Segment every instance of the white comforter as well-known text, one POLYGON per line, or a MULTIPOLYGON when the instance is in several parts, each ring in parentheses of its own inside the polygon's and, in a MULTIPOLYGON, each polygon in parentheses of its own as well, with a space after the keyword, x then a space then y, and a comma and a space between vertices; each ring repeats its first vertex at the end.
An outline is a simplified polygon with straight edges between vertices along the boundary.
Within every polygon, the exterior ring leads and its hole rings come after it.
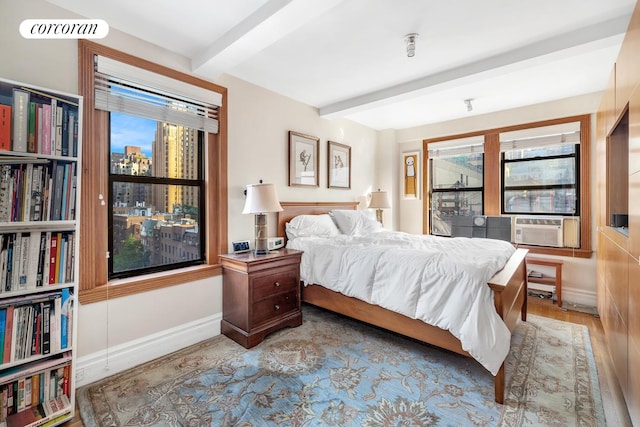
POLYGON ((495 310, 492 291, 487 284, 488 280, 503 267, 515 249, 509 242, 489 239, 451 238, 386 231, 381 231, 365 236, 340 236, 328 238, 300 237, 288 241, 287 248, 304 250, 301 266, 301 280, 306 284, 320 284, 330 289, 397 312, 449 331, 461 341, 462 347, 495 376, 506 356, 510 345, 510 332, 495 310))

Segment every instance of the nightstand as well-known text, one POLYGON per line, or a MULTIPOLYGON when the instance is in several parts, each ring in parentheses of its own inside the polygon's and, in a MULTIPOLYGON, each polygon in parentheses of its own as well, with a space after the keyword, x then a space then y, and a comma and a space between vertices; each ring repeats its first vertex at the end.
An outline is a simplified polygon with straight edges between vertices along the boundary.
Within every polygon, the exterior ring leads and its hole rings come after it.
POLYGON ((299 273, 302 251, 283 249, 264 255, 255 255, 251 252, 240 254, 231 254, 219 255, 223 271, 223 319, 221 325, 222 333, 247 348, 257 345, 270 333, 288 326, 293 328, 302 324, 299 273))

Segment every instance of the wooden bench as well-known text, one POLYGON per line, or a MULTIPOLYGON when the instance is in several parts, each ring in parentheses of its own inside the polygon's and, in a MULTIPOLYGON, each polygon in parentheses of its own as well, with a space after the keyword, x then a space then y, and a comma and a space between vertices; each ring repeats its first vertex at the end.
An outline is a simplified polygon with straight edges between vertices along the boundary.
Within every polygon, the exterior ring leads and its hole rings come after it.
POLYGON ((548 276, 538 277, 530 277, 527 279, 531 282, 555 285, 556 289, 557 305, 562 309, 562 267, 563 261, 540 258, 534 258, 526 257, 527 270, 528 272, 528 265, 539 265, 555 267, 555 277, 548 276))

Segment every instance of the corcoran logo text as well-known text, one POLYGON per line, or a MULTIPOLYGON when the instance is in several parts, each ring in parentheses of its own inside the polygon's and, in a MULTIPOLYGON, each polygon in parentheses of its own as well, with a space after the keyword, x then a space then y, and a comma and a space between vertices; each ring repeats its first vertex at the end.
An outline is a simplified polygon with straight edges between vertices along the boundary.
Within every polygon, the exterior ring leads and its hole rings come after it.
POLYGON ((20 33, 24 38, 31 39, 100 39, 106 37, 109 31, 109 26, 104 20, 98 19, 26 19, 20 25, 20 33))

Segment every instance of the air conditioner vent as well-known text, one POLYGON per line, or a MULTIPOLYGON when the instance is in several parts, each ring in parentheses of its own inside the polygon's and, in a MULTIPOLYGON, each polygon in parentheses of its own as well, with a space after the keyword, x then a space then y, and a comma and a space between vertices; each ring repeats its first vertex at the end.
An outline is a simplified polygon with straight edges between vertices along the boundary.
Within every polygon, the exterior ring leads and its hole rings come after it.
POLYGON ((522 216, 516 216, 515 221, 514 242, 518 244, 557 247, 563 247, 563 217, 522 216))

